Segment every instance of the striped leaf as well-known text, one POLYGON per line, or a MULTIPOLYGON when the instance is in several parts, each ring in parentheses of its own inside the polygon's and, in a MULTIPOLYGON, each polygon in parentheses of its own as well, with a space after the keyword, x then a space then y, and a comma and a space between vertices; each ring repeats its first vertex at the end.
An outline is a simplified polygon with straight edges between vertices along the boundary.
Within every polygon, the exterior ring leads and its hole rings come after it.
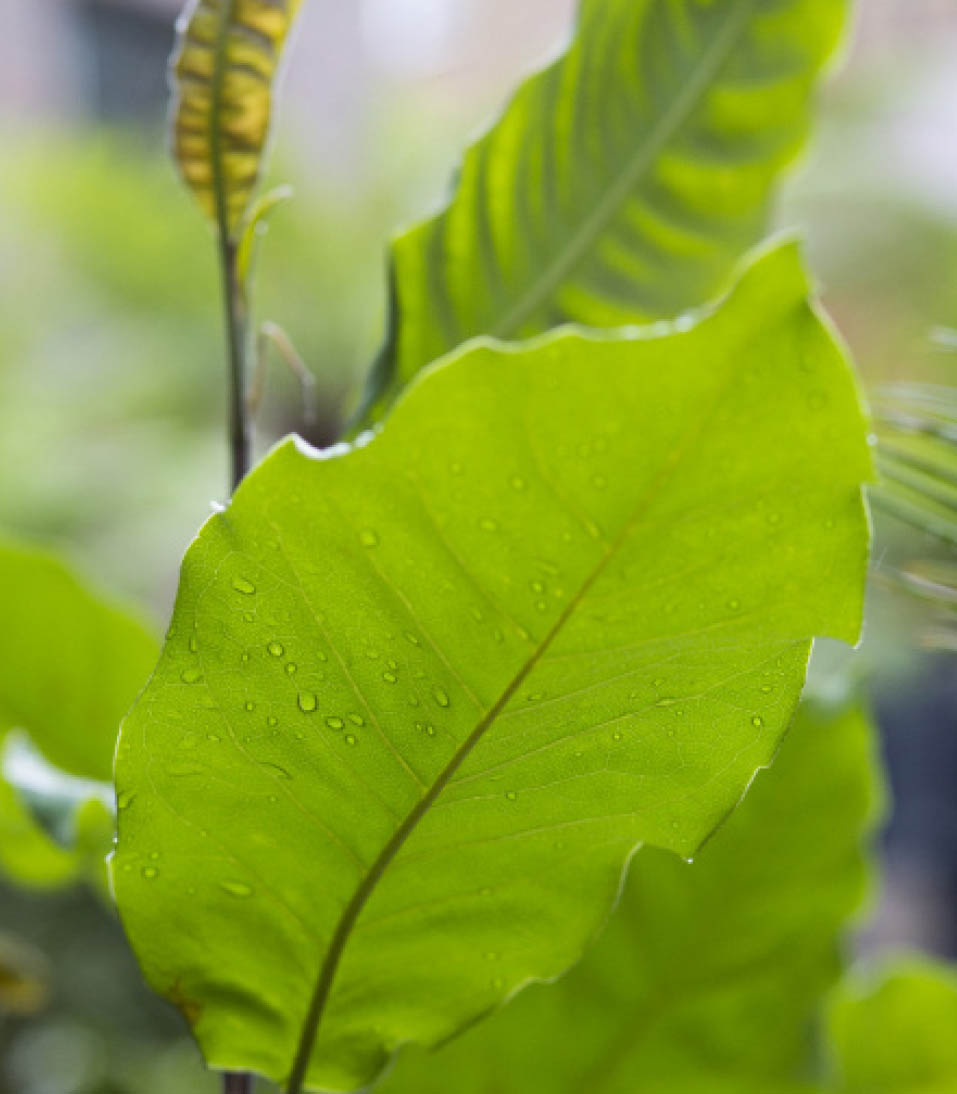
POLYGON ((271 118, 273 90, 283 46, 301 0, 190 0, 178 23, 178 43, 172 61, 173 106, 172 119, 172 153, 182 175, 208 216, 216 220, 224 236, 236 236, 261 172, 264 148, 271 118))
POLYGON ((804 143, 814 82, 839 35, 847 5, 839 0, 582 0, 577 37, 565 56, 522 86, 497 125, 466 153, 453 199, 444 211, 395 240, 392 257, 393 309, 390 333, 369 382, 364 408, 391 397, 417 370, 474 335, 489 334, 505 339, 522 338, 568 321, 603 327, 676 316, 722 290, 738 257, 765 233, 773 184, 804 143))

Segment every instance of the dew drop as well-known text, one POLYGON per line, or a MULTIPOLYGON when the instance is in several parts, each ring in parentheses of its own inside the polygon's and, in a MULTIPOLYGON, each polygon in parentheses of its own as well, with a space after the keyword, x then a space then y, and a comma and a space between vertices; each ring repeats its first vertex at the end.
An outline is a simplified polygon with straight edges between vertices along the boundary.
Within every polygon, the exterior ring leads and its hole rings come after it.
POLYGON ((357 737, 351 733, 346 735, 344 739, 346 744, 350 746, 355 746, 357 743, 357 737))
POLYGON ((449 696, 445 690, 439 687, 433 688, 433 695, 435 700, 438 705, 444 708, 448 708, 450 705, 450 700, 449 696))
POLYGON ((405 637, 411 644, 415 646, 419 646, 420 642, 417 636, 413 633, 409 631, 405 631, 405 637))
POLYGON ((535 593, 540 595, 545 592, 545 585, 540 581, 534 580, 529 583, 531 590, 535 593))
POLYGON ((661 707, 669 707, 674 705, 678 701, 673 698, 661 698, 656 701, 656 706, 661 707))
POLYGON ((190 636, 188 644, 190 652, 195 653, 198 651, 199 645, 197 635, 194 633, 190 636))
POLYGON ((773 690, 773 686, 769 684, 765 684, 761 686, 761 692, 767 694, 771 693, 773 690))
POLYGON ((274 727, 278 725, 278 720, 274 715, 269 715, 266 720, 268 727, 274 727))
POLYGON ((157 868, 152 866, 146 866, 142 868, 141 873, 144 878, 148 880, 153 880, 158 876, 159 872, 157 868))
POLYGON ((397 676, 392 671, 387 671, 382 674, 382 679, 386 682, 394 685, 397 681, 397 676))
POLYGON ((244 709, 248 712, 254 711, 256 706, 255 702, 251 700, 247 700, 244 705, 244 709))
POLYGON ((727 605, 730 610, 735 611, 740 608, 740 604, 739 600, 735 599, 731 599, 727 605))
POLYGON ((376 532, 370 529, 366 529, 359 533, 360 544, 367 548, 373 548, 379 545, 380 540, 376 532))
POLYGON ((221 737, 214 733, 207 733, 207 740, 213 743, 218 743, 221 741, 221 737))
POLYGON ((250 655, 248 651, 244 651, 241 655, 241 660, 244 664, 248 663, 250 659, 250 655))
POLYGON ((295 662, 288 662, 285 667, 285 671, 289 676, 294 675, 297 671, 298 667, 295 662))
POLYGON ((752 725, 757 728, 761 728, 764 724, 763 718, 759 716, 754 716, 751 720, 752 725))
POLYGON ((252 896, 254 892, 253 888, 247 884, 242 882, 230 880, 227 880, 220 883, 220 888, 229 895, 239 899, 248 898, 252 896))
POLYGON ((623 734, 619 731, 615 731, 612 736, 614 741, 619 742, 623 739, 623 734))
POLYGON ((254 622, 255 617, 252 611, 247 611, 243 613, 243 618, 245 622, 250 623, 254 622))
POLYGON ((197 682, 202 678, 202 674, 200 670, 196 668, 188 668, 181 673, 181 680, 187 684, 193 684, 197 682))
POLYGON ((267 650, 270 655, 276 658, 282 657, 284 653, 284 647, 277 641, 272 641, 267 646, 267 650))
POLYGON ((248 580, 242 577, 235 577, 232 582, 232 586, 234 590, 244 595, 252 595, 256 593, 256 588, 254 584, 248 580))
POLYGON ((509 790, 505 792, 505 798, 509 801, 513 802, 517 800, 517 792, 513 790, 509 790))
POLYGON ((425 730, 426 734, 430 737, 434 737, 436 734, 436 729, 431 723, 426 725, 425 730))
POLYGON ((365 723, 363 717, 357 713, 349 713, 348 718, 350 723, 358 727, 362 727, 365 723))
POLYGON ((131 791, 122 791, 117 798, 117 810, 125 810, 130 806, 135 796, 131 791))
POLYGON ((317 708, 317 697, 313 692, 307 691, 301 691, 298 695, 298 705, 300 710, 305 713, 309 713, 314 712, 317 708))
POLYGON ((342 718, 335 716, 330 716, 325 719, 325 724, 330 728, 334 730, 343 730, 345 723, 342 718))

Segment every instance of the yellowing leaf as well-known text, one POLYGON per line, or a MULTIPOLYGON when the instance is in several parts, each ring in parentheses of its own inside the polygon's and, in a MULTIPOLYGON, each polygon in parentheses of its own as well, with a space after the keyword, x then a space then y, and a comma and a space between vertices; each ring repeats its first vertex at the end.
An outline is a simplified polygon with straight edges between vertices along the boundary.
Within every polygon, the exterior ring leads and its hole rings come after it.
POLYGON ((301 0, 191 0, 178 24, 179 39, 172 63, 174 94, 172 137, 174 158, 187 185, 192 189, 205 213, 218 221, 225 235, 233 236, 241 223, 261 171, 262 159, 272 112, 272 93, 285 40, 301 0))

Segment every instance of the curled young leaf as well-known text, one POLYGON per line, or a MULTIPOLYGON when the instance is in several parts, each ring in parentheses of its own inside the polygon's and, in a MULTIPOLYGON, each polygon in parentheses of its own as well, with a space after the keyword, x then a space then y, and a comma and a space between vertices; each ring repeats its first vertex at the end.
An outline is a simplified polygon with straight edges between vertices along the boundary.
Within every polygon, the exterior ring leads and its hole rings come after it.
POLYGON ((150 684, 122 728, 115 772, 122 807, 113 876, 121 914, 150 984, 183 1007, 211 1064, 318 1088, 351 1089, 370 1082, 402 1042, 436 1043, 499 1004, 531 979, 555 976, 576 959, 613 904, 625 862, 641 841, 690 856, 739 799, 757 768, 769 761, 794 711, 815 634, 857 640, 869 541, 860 485, 871 469, 854 382, 841 353, 810 307, 795 247, 765 255, 724 305, 682 334, 558 332, 522 348, 478 343, 421 376, 370 444, 310 456, 287 442, 244 481, 229 509, 209 520, 185 559, 171 638, 150 684))
POLYGON ((173 88, 172 137, 174 158, 184 179, 209 217, 216 221, 226 237, 236 236, 261 173, 264 150, 271 120, 273 92, 284 44, 301 0, 191 0, 178 22, 178 44, 171 63, 173 88))

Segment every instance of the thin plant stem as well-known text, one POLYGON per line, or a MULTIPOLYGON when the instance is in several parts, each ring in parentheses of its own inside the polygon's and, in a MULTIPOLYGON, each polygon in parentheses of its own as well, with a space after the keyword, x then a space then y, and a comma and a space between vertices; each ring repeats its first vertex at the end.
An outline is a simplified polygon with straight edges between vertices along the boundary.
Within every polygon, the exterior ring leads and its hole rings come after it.
POLYGON ((232 1073, 224 1073, 223 1082, 223 1094, 252 1094, 253 1088, 253 1076, 246 1073, 230 1072, 232 1073))
POLYGON ((247 396, 248 370, 248 311, 244 288, 239 279, 237 261, 237 246, 231 239, 221 239, 220 254, 227 338, 229 395, 228 402, 228 440, 231 469, 231 490, 234 491, 250 469, 251 453, 251 427, 247 396))

